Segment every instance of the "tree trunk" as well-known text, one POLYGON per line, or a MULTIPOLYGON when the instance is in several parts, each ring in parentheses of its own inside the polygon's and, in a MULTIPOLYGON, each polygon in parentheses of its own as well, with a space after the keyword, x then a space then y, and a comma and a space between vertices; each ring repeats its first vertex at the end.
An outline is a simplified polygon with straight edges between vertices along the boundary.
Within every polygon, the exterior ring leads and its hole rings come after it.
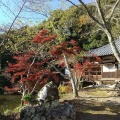
POLYGON ((120 63, 120 54, 116 47, 115 43, 113 42, 114 40, 112 36, 112 34, 109 30, 105 29, 104 31, 106 34, 108 38, 109 42, 110 45, 113 53, 119 63, 120 63))
POLYGON ((75 85, 75 81, 69 66, 67 58, 65 54, 63 54, 66 66, 69 72, 69 75, 71 82, 74 95, 74 97, 78 97, 78 92, 75 85))
MULTIPOLYGON (((111 12, 109 16, 108 20, 104 17, 107 15, 104 15, 104 14, 101 7, 100 0, 95 0, 96 4, 97 12, 98 10, 98 15, 100 16, 99 19, 95 19, 97 18, 93 16, 89 10, 86 4, 81 0, 78 1, 81 3, 81 4, 85 9, 90 18, 95 22, 96 22, 99 27, 102 28, 102 29, 107 36, 109 43, 115 57, 120 64, 120 54, 117 49, 115 43, 113 41, 114 39, 111 32, 110 28, 109 24, 110 26, 110 21, 112 17, 116 7, 117 7, 120 2, 120 0, 116 0, 116 1, 112 8, 111 7, 111 12)), ((79 7, 78 7, 70 0, 65 0, 67 1, 74 5, 75 6, 79 9, 79 7)))

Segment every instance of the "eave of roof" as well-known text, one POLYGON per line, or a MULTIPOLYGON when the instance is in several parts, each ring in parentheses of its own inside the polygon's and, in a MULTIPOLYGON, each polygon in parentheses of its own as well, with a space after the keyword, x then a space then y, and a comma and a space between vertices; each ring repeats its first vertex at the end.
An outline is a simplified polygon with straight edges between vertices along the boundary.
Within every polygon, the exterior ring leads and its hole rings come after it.
MULTIPOLYGON (((87 57, 91 57, 95 55, 95 56, 99 56, 112 55, 113 54, 110 44, 106 44, 108 45, 105 45, 101 47, 94 49, 89 50, 89 51, 87 55, 87 57)), ((117 49, 119 52, 120 54, 120 39, 116 39, 118 40, 115 40, 115 44, 117 49)))

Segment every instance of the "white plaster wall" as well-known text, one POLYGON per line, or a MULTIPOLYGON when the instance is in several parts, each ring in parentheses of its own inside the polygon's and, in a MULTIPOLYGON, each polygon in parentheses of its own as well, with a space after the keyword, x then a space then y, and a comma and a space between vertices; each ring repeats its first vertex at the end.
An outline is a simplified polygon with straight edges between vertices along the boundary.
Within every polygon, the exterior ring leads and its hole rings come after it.
POLYGON ((107 65, 103 65, 103 72, 114 72, 118 69, 117 68, 116 69, 114 64, 109 64, 107 65))

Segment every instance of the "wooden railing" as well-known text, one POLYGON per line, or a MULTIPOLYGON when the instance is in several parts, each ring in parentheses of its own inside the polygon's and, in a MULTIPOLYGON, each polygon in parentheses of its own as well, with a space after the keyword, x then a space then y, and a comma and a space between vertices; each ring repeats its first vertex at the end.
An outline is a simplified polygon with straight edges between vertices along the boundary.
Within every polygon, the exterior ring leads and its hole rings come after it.
POLYGON ((120 70, 116 70, 115 72, 103 72, 102 74, 102 78, 120 78, 120 70))
POLYGON ((116 72, 103 72, 102 74, 102 78, 116 78, 116 72))
POLYGON ((120 78, 120 70, 117 70, 117 78, 120 78))
POLYGON ((84 77, 87 81, 91 81, 100 80, 101 78, 101 71, 93 71, 91 72, 85 72, 85 76, 84 77))
POLYGON ((101 71, 97 71, 87 72, 85 72, 84 80, 85 78, 87 81, 91 81, 105 79, 105 80, 109 79, 113 79, 111 80, 120 78, 120 70, 118 70, 114 72, 103 72, 101 76, 101 71))

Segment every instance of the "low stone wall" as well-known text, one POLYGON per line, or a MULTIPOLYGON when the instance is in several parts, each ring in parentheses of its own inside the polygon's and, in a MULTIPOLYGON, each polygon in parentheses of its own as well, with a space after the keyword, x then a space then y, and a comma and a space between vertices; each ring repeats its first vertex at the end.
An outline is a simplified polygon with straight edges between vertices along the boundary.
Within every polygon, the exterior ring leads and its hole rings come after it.
POLYGON ((54 106, 46 108, 45 105, 30 106, 26 106, 21 110, 20 119, 21 120, 75 120, 76 118, 76 114, 73 106, 66 102, 67 103, 61 104, 59 103, 58 105, 53 107, 54 106))

